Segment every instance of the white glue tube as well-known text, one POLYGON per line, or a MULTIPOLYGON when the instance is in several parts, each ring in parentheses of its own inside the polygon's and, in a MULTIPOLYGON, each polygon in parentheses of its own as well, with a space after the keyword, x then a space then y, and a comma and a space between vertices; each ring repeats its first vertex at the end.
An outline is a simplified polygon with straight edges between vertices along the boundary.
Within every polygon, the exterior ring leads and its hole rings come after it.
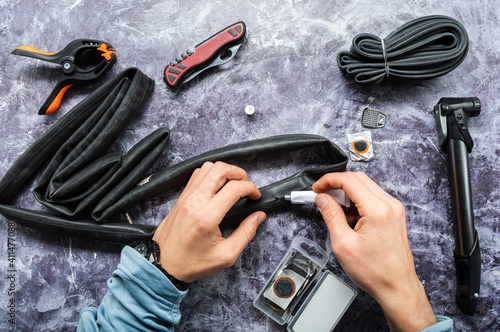
MULTIPOLYGON (((285 200, 289 201, 293 204, 314 204, 316 196, 320 194, 313 191, 292 191, 289 195, 285 196, 285 200)), ((352 206, 350 200, 342 189, 333 189, 325 192, 324 193, 329 195, 333 197, 341 206, 348 207, 352 206)))

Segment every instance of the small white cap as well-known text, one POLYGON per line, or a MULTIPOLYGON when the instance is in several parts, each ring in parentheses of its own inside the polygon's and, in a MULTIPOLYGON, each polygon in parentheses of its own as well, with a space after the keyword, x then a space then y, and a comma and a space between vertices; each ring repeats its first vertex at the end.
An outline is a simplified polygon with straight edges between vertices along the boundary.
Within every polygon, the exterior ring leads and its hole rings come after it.
POLYGON ((245 113, 250 116, 251 114, 252 116, 255 112, 255 110, 254 106, 250 105, 247 105, 245 108, 245 113))

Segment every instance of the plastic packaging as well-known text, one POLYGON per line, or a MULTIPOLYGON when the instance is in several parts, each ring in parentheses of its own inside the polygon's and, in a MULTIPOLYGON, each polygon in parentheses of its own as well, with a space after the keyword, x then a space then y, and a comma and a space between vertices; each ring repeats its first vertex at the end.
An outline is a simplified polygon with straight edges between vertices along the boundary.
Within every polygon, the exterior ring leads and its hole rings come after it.
POLYGON ((331 332, 357 295, 356 291, 330 272, 322 270, 328 260, 328 255, 317 243, 302 237, 297 237, 284 257, 254 301, 253 305, 281 325, 288 324, 288 331, 293 332, 311 331, 320 332, 331 332))
POLYGON ((372 159, 374 155, 373 150, 372 138, 371 137, 371 132, 367 131, 356 133, 347 135, 349 144, 350 158, 353 161, 368 161, 372 159))

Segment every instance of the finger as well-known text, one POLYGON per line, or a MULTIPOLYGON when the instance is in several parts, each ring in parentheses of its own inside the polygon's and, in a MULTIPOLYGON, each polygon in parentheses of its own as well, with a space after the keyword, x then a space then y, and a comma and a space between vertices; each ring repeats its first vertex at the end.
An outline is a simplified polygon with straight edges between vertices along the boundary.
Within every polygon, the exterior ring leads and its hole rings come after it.
POLYGON ((204 176, 209 170, 213 164, 209 162, 205 162, 202 166, 201 168, 196 168, 193 172, 186 186, 179 197, 178 200, 180 200, 190 196, 197 188, 202 180, 204 176))
POLYGON ((195 186, 194 184, 196 183, 198 176, 200 172, 200 168, 196 168, 193 172, 181 195, 181 196, 186 193, 186 194, 191 192, 194 190, 195 186))
POLYGON ((330 173, 325 175, 312 185, 312 189, 317 192, 320 193, 330 189, 343 189, 345 193, 356 205, 360 204, 367 205, 372 198, 373 193, 369 187, 355 174, 351 172, 344 173, 330 173))
POLYGON ((255 184, 249 181, 239 181, 231 180, 225 185, 219 191, 208 203, 207 208, 207 220, 218 220, 219 223, 232 206, 241 198, 248 197, 251 199, 259 199, 262 195, 255 184))
POLYGON ((353 232, 347 222, 346 217, 341 206, 336 201, 336 200, 329 195, 325 194, 320 194, 315 198, 315 203, 319 210, 322 215, 329 232, 333 244, 338 239, 348 236, 353 232))
POLYGON ((238 167, 221 162, 216 162, 208 171, 200 183, 198 187, 203 193, 212 197, 225 185, 227 181, 234 180, 238 180, 247 181, 248 179, 246 172, 242 169, 238 167))
POLYGON ((258 211, 245 218, 236 230, 228 237, 224 243, 226 250, 229 250, 235 257, 239 256, 244 249, 254 237, 256 233, 258 226, 266 219, 266 215, 263 211, 258 211))
POLYGON ((199 170, 196 175, 197 176, 192 176, 191 183, 191 190, 193 191, 197 189, 202 181, 208 173, 213 166, 214 164, 211 162, 205 162, 199 169, 199 170))

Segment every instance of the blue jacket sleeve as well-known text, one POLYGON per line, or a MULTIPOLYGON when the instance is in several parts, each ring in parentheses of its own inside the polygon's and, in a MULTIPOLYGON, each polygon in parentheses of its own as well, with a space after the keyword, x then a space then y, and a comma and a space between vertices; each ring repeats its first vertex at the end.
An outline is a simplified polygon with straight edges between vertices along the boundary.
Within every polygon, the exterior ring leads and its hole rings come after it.
POLYGON ((179 323, 181 315, 179 306, 187 291, 180 291, 153 265, 131 247, 127 246, 122 250, 119 266, 108 281, 108 291, 98 308, 84 308, 80 313, 77 332, 91 331, 174 331, 174 326, 179 323))
POLYGON ((420 332, 452 332, 453 330, 453 320, 445 316, 441 315, 436 315, 437 323, 431 326, 430 326, 420 332))

